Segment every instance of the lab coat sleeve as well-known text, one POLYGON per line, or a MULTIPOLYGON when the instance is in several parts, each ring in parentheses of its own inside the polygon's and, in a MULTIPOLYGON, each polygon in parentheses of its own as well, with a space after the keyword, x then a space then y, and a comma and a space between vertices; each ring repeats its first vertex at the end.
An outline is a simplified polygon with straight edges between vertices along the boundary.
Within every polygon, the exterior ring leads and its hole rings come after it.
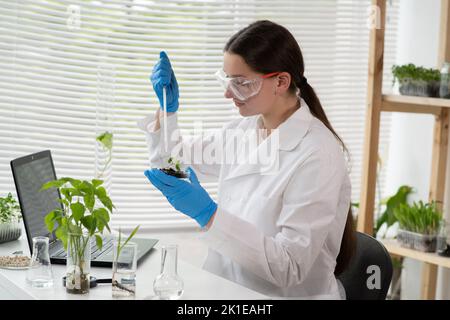
POLYGON ((205 149, 217 149, 221 150, 223 147, 220 140, 221 132, 220 130, 197 136, 181 136, 177 120, 177 113, 167 116, 167 124, 160 118, 160 130, 154 130, 155 122, 155 115, 150 115, 138 122, 138 126, 145 134, 148 147, 150 166, 153 168, 159 168, 167 166, 167 161, 169 157, 174 156, 178 158, 184 165, 191 166, 197 174, 199 179, 208 181, 218 177, 220 170, 220 165, 221 161, 213 157, 205 159, 203 157, 205 149), (163 134, 165 125, 167 125, 168 137, 169 135, 167 150, 166 148, 163 134))
POLYGON ((207 241, 209 247, 262 278, 280 287, 287 287, 300 284, 304 280, 315 260, 323 248, 326 239, 335 218, 338 207, 340 190, 344 176, 344 165, 336 161, 336 157, 323 151, 318 150, 305 160, 295 171, 284 191, 282 201, 282 208, 276 224, 280 231, 274 236, 266 236, 254 225, 219 207, 212 225, 202 238, 207 241))

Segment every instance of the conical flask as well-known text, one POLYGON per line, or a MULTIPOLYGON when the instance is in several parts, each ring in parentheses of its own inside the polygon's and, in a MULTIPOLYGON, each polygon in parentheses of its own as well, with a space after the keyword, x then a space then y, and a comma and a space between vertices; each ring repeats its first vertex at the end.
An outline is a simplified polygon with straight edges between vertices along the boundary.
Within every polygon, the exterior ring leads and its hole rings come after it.
POLYGON ((161 262, 161 273, 155 278, 153 286, 155 294, 159 299, 164 300, 174 300, 178 299, 182 296, 183 292, 184 286, 183 280, 178 276, 177 271, 177 252, 178 248, 177 245, 168 245, 162 247, 161 262))

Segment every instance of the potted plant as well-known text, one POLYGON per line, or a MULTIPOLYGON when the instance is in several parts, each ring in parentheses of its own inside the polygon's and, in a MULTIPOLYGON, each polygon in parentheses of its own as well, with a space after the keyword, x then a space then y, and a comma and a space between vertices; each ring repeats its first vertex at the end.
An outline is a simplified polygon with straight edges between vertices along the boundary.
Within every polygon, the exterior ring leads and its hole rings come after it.
MULTIPOLYGON (((400 186, 395 194, 380 201, 380 204, 384 206, 384 211, 377 217, 374 229, 374 234, 377 239, 392 239, 398 236, 399 223, 394 214, 395 209, 402 204, 407 204, 408 196, 413 192, 413 188, 407 185, 400 186)), ((400 299, 401 293, 401 274, 403 266, 403 257, 392 257, 393 272, 392 277, 391 286, 388 295, 390 299, 395 300, 400 299)))
POLYGON ((432 252, 436 251, 437 237, 443 218, 442 217, 442 213, 439 211, 435 202, 428 203, 424 204, 421 200, 418 203, 414 202, 411 206, 407 204, 402 204, 394 210, 394 214, 399 222, 400 226, 399 232, 397 238, 402 246, 426 252, 432 252))
POLYGON ((110 218, 110 214, 114 206, 104 187, 102 180, 94 179, 90 181, 74 179, 69 177, 65 177, 57 180, 51 181, 43 185, 42 189, 59 188, 62 199, 63 209, 56 209, 47 214, 45 218, 45 222, 48 229, 51 232, 55 231, 55 235, 61 240, 67 253, 66 282, 66 288, 67 292, 80 294, 89 292, 90 282, 90 246, 91 238, 95 237, 97 245, 101 250, 103 242, 101 235, 105 228, 110 232, 109 224, 110 218))
POLYGON ((180 161, 171 157, 168 160, 168 166, 164 168, 159 169, 169 175, 179 178, 183 179, 184 178, 188 178, 188 174, 183 170, 182 170, 180 161))
MULTIPOLYGON (((394 224, 398 222, 394 214, 394 210, 401 204, 406 204, 408 196, 413 192, 413 188, 407 185, 403 185, 398 188, 397 192, 393 195, 380 201, 385 208, 383 212, 376 220, 374 228, 374 233, 377 239, 392 238, 386 234, 393 232, 388 232, 390 228, 394 228, 394 224)), ((395 237, 395 234, 391 236, 395 237)))
POLYGON ((21 227, 19 223, 21 218, 20 206, 10 192, 6 197, 0 197, 0 243, 6 242, 18 239, 21 234, 21 227))
POLYGON ((440 80, 441 74, 439 70, 435 69, 429 69, 422 67, 418 67, 411 63, 402 66, 395 65, 392 67, 393 81, 393 85, 397 80, 399 83, 399 90, 402 95, 434 97, 439 97, 440 85, 440 80))

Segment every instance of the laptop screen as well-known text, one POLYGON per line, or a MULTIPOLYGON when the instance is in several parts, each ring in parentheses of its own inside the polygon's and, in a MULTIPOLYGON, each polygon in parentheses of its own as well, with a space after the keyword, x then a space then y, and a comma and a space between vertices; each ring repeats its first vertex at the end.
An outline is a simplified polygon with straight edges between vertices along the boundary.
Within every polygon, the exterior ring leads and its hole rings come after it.
POLYGON ((56 239, 54 234, 50 234, 45 224, 45 216, 50 212, 57 208, 63 208, 57 199, 60 199, 59 192, 55 187, 47 190, 40 190, 43 184, 49 181, 56 179, 56 176, 50 152, 49 150, 19 158, 11 161, 11 166, 18 196, 30 246, 31 249, 32 238, 36 236, 48 236, 51 242, 56 239))

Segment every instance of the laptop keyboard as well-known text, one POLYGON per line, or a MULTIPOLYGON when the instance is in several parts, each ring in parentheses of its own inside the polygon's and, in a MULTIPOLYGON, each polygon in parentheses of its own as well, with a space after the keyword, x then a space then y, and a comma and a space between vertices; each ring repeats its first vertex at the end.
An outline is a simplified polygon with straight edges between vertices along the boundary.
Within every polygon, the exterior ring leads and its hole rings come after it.
MULTIPOLYGON (((97 247, 95 239, 95 237, 93 237, 90 244, 91 246, 91 259, 94 260, 99 256, 102 254, 106 254, 112 251, 113 247, 113 238, 109 237, 102 237, 103 241, 103 245, 101 250, 97 247)), ((66 258, 67 254, 63 247, 61 242, 59 242, 60 246, 59 248, 53 250, 52 257, 59 258, 66 258)))

